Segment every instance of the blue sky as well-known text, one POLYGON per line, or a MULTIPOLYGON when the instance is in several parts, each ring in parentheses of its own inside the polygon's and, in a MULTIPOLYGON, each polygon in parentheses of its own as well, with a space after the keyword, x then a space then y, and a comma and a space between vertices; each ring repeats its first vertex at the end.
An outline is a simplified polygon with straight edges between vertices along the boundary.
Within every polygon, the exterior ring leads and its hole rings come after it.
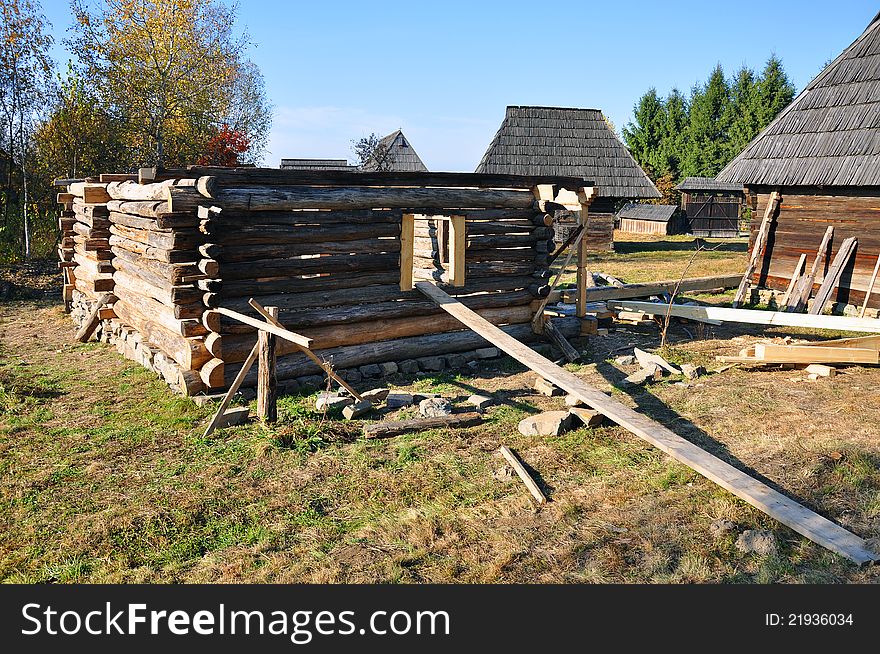
MULTIPOLYGON (((866 0, 842 0, 835 2, 744 0, 734 3, 655 1, 594 2, 493 0, 393 1, 240 0, 239 22, 255 43, 250 56, 261 67, 276 114, 265 165, 278 166, 282 157, 352 158, 351 141, 373 131, 383 135, 401 127, 430 170, 473 171, 502 120, 506 105, 525 104, 601 108, 620 130, 631 119, 634 102, 652 85, 663 95, 675 86, 686 92, 720 62, 728 76, 743 64, 760 71, 771 52, 779 56, 798 90, 863 31, 880 6, 866 0)), ((59 43, 71 22, 67 0, 43 0, 43 8, 59 43)), ((69 56, 58 44, 54 55, 62 65, 69 56)))

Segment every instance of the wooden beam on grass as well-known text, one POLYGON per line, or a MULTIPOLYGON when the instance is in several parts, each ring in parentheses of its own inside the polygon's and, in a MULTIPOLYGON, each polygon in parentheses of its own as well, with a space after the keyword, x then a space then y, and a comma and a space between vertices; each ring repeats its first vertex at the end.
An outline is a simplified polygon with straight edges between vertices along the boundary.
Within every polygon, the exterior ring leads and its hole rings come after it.
POLYGON ((668 309, 672 316, 698 321, 716 321, 773 326, 783 326, 807 329, 823 329, 853 332, 880 333, 880 320, 840 316, 813 315, 746 309, 738 309, 710 306, 672 305, 626 300, 607 301, 608 309, 615 311, 639 311, 653 315, 664 315, 668 309))
POLYGON ((536 501, 540 504, 546 503, 548 499, 517 457, 508 446, 500 446, 499 451, 523 482, 536 501))
POLYGON ((756 359, 774 363, 802 363, 806 364, 819 363, 852 363, 877 365, 880 361, 880 353, 875 349, 848 347, 811 346, 767 344, 758 343, 754 346, 756 359))
POLYGON ((732 493, 804 536, 860 565, 879 560, 880 556, 872 551, 864 540, 709 453, 665 427, 604 394, 575 375, 556 365, 491 324, 432 284, 425 282, 418 282, 416 288, 469 328, 544 378, 573 395, 611 420, 732 493))
POLYGON ((808 313, 812 315, 820 315, 831 294, 837 286, 842 273, 848 262, 853 257, 859 241, 855 237, 851 237, 844 240, 834 258, 828 272, 815 296, 814 302, 808 313))
POLYGON ((752 251, 749 262, 733 301, 733 307, 736 308, 742 305, 752 277, 759 263, 765 256, 765 250, 768 240, 770 231, 780 200, 780 193, 774 190, 770 195, 752 251))

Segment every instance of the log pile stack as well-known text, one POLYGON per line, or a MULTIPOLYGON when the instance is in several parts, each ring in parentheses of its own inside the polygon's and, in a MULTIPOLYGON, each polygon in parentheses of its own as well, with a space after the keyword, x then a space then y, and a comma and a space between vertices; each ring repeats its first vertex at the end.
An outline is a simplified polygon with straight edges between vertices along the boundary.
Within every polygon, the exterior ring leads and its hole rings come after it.
POLYGON ((59 201, 63 201, 65 207, 61 215, 62 239, 59 251, 63 262, 76 264, 67 270, 75 290, 89 300, 97 299, 103 293, 112 291, 114 287, 112 257, 109 247, 110 225, 105 185, 83 181, 70 184, 66 192, 59 195, 59 201))
MULTIPOLYGON (((528 181, 481 188, 476 175, 412 174, 413 179, 400 174, 312 173, 266 169, 188 169, 131 179, 118 175, 103 185, 106 241, 112 273, 115 318, 104 329, 122 353, 156 371, 185 394, 228 388, 257 339, 256 328, 219 314, 219 307, 259 317, 247 301, 252 297, 264 306, 278 307, 281 325, 312 339, 314 352, 338 369, 353 369, 476 350, 488 344, 415 291, 401 288, 401 227, 404 214, 422 215, 413 240, 413 277, 429 277, 487 319, 525 341, 536 339, 529 326, 538 299, 547 295, 553 221, 540 209, 528 181), (449 286, 449 256, 438 237, 445 223, 431 216, 464 216, 466 231, 465 286, 449 286)), ((293 344, 278 340, 278 380, 289 389, 323 371, 293 344)), ((565 336, 577 335, 580 327, 576 319, 559 323, 565 336)), ((254 369, 243 385, 257 383, 254 369)))

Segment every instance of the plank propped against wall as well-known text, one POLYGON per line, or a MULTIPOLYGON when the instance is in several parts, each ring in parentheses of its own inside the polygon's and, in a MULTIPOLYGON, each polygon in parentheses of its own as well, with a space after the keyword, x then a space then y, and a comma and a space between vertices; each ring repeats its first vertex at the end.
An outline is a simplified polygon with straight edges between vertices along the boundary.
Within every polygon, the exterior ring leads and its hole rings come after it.
POLYGON ((763 260, 771 228, 780 200, 780 194, 776 191, 771 193, 756 239, 748 265, 734 299, 732 307, 737 308, 743 304, 752 276, 757 268, 759 262, 763 260))
POLYGON ((610 398, 571 373, 559 367, 491 324, 432 284, 418 281, 416 288, 463 324, 557 386, 567 391, 610 419, 755 507, 813 541, 859 564, 880 560, 880 556, 871 551, 864 540, 746 474, 643 415, 610 398))

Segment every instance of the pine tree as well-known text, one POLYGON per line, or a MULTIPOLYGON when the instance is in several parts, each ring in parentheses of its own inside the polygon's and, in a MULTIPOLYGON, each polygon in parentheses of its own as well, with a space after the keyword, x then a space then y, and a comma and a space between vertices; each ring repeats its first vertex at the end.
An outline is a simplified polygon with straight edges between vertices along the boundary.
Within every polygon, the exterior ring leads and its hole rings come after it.
POLYGON ((663 162, 661 174, 666 174, 676 179, 680 176, 681 162, 689 120, 687 101, 678 89, 673 89, 664 102, 665 110, 665 117, 662 136, 659 146, 660 156, 663 162))
POLYGON ((649 175, 662 174, 662 159, 659 152, 658 147, 663 138, 665 117, 665 108, 655 89, 651 87, 639 100, 634 109, 634 120, 623 128, 624 139, 633 156, 649 175))
POLYGON ((729 131, 726 150, 726 159, 731 160, 743 150, 759 132, 761 128, 757 114, 757 83, 753 70, 743 67, 738 72, 730 90, 731 100, 728 106, 729 118, 729 131))
POLYGON ((730 100, 730 91, 720 64, 714 68, 705 86, 693 88, 690 104, 690 117, 682 165, 682 173, 688 176, 708 176, 713 178, 727 162, 727 154, 726 141, 728 136, 730 116, 727 106, 730 100))
POLYGON ((755 112, 760 130, 765 127, 794 99, 795 89, 784 70, 781 61, 774 54, 769 58, 762 74, 756 85, 755 112))

